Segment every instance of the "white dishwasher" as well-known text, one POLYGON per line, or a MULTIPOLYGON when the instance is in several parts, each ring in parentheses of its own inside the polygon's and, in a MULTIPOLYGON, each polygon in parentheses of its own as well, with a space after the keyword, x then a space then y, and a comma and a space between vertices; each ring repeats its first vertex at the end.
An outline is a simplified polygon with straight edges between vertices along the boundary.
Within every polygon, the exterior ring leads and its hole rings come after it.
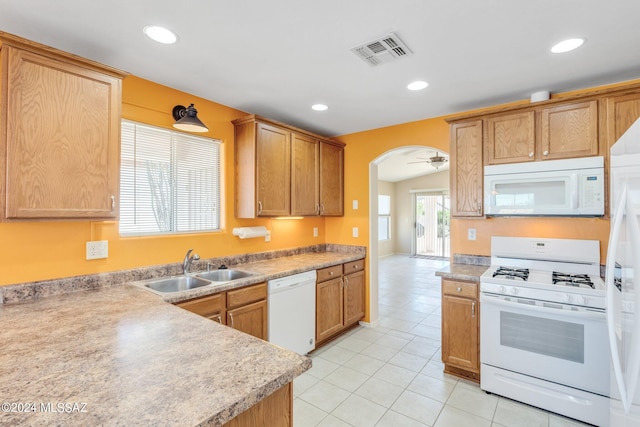
POLYGON ((316 276, 316 270, 284 277, 268 281, 268 341, 279 346, 304 355, 315 348, 316 277, 316 276))

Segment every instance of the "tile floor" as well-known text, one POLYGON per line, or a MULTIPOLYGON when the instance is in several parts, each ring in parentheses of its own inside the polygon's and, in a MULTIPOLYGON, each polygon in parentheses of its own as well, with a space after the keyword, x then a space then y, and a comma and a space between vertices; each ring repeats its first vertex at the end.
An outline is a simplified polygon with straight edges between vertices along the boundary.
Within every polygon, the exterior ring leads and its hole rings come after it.
POLYGON ((447 265, 445 261, 421 259, 404 256, 391 256, 379 260, 379 300, 380 322, 376 328, 358 327, 342 337, 312 353, 313 367, 294 381, 294 427, 318 426, 323 427, 355 426, 400 427, 564 427, 585 425, 575 421, 500 397, 486 394, 474 383, 444 374, 440 356, 440 278, 434 275, 435 271, 447 265))

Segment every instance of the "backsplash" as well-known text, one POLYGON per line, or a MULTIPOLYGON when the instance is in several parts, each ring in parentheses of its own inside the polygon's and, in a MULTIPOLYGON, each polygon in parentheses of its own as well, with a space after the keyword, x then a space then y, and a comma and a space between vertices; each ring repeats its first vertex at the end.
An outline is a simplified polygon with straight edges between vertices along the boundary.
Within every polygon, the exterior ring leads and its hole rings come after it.
MULTIPOLYGON (((0 287, 0 304, 6 304, 15 303, 78 291, 89 290, 119 285, 128 282, 148 279, 156 277, 176 275, 182 274, 182 262, 176 263, 103 273, 9 285, 0 287)), ((196 261, 192 264, 192 271, 202 271, 207 269, 207 262, 213 270, 224 264, 229 267, 236 265, 249 263, 308 253, 316 253, 329 252, 367 254, 364 246, 330 244, 320 244, 311 246, 281 250, 203 259, 196 261)))
POLYGON ((491 263, 491 257, 489 256, 474 255, 460 254, 453 254, 453 264, 466 264, 484 266, 489 266, 491 263))

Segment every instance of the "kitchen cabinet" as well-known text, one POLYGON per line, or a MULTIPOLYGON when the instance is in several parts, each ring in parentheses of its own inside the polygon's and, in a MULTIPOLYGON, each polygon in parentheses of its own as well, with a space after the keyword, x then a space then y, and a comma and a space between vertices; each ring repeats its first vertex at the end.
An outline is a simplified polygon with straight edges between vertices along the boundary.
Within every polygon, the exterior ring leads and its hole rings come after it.
POLYGON ((244 287, 220 293, 197 298, 176 304, 177 306, 254 336, 263 340, 267 340, 267 283, 260 284, 244 287))
POLYGON ((531 161, 535 160, 535 111, 525 111, 516 113, 504 114, 490 117, 486 119, 486 127, 485 146, 488 164, 498 164, 531 161))
POLYGON ((319 182, 320 188, 319 192, 320 196, 320 214, 324 216, 340 216, 344 215, 344 150, 343 146, 325 142, 321 142, 320 147, 320 173, 319 182))
POLYGON ((478 282, 456 281, 442 278, 442 360, 445 366, 444 371, 450 374, 470 379, 479 382, 480 371, 479 350, 479 319, 478 282))
POLYGON ((465 217, 479 217, 483 215, 482 207, 483 191, 483 164, 482 160, 483 154, 483 124, 481 119, 451 124, 450 180, 452 193, 451 210, 452 216, 465 217))
POLYGON ((121 103, 121 80, 126 74, 88 60, 0 32, 1 52, 0 64, 2 81, 0 127, 0 177, 0 215, 7 220, 42 219, 113 219, 118 217, 119 171, 121 103))
POLYGON ((258 426, 281 427, 293 427, 293 416, 292 401, 293 403, 292 383, 289 383, 276 391, 223 425, 225 427, 253 427, 258 426))
POLYGON ((617 141, 624 133, 640 116, 640 90, 633 93, 624 93, 619 95, 606 98, 605 103, 606 119, 607 127, 606 132, 607 142, 606 147, 607 149, 617 141))
POLYGON ((364 259, 352 262, 317 270, 316 299, 316 344, 321 343, 334 337, 351 327, 364 317, 365 311, 365 282, 364 259))
POLYGON ((596 156, 599 152, 598 125, 598 100, 564 103, 541 109, 541 160, 596 156))
POLYGON ((344 162, 343 158, 344 144, 314 134, 285 124, 252 115, 247 117, 233 121, 235 128, 235 171, 236 175, 235 212, 237 218, 248 218, 282 216, 315 216, 319 215, 334 216, 343 215, 344 184, 343 177, 344 162))

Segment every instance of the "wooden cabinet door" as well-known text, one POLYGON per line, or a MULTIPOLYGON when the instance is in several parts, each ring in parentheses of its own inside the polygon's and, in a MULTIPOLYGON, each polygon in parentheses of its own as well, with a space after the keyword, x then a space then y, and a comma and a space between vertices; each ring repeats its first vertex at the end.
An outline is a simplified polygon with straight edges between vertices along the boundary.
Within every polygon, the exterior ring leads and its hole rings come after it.
POLYGON ((255 427, 259 426, 278 427, 293 427, 293 390, 292 381, 284 386, 238 415, 222 426, 225 427, 255 427))
POLYGON ((226 325, 226 316, 225 312, 226 304, 226 294, 224 293, 216 294, 183 302, 176 304, 179 307, 215 321, 226 325))
POLYGON ((257 123, 256 138, 256 194, 257 216, 285 216, 290 215, 290 131, 262 123, 257 123))
POLYGON ((443 363, 474 373, 479 373, 479 342, 478 325, 479 314, 476 300, 445 295, 442 299, 442 359, 443 363))
POLYGON ((344 314, 343 309, 344 305, 342 277, 317 283, 316 288, 316 342, 320 342, 332 336, 343 328, 343 322, 344 314))
POLYGON ((528 111, 527 112, 508 114, 492 117, 486 119, 486 131, 487 133, 485 143, 488 164, 498 164, 518 162, 525 162, 535 160, 535 111, 528 111))
POLYGON ((7 108, 1 124, 6 126, 6 142, 6 180, 6 219, 62 218, 118 218, 117 199, 119 190, 121 79, 76 64, 54 59, 7 45, 2 46, 6 68, 3 72, 6 85, 3 89, 2 103, 7 108))
POLYGON ((598 107, 597 100, 581 102, 560 105, 543 109, 541 113, 541 160, 568 158, 594 156, 598 155, 598 107))
POLYGON ((344 166, 344 151, 343 147, 324 142, 320 142, 320 176, 319 180, 320 184, 319 190, 320 202, 320 214, 324 216, 340 216, 344 215, 344 180, 343 176, 344 166))
POLYGON ((319 141, 313 138, 292 132, 291 143, 291 215, 296 216, 310 216, 319 214, 319 141))
POLYGON ((640 93, 634 93, 608 98, 606 100, 607 143, 606 147, 613 145, 624 133, 640 116, 640 93))
POLYGON ((349 326, 363 318, 365 313, 365 272, 361 270, 355 273, 349 274, 344 276, 344 326, 349 326))
POLYGON ((238 330, 249 334, 261 339, 266 340, 267 334, 267 303, 265 299, 260 301, 256 302, 227 311, 227 325, 238 330))
POLYGON ((461 217, 478 217, 483 215, 482 209, 483 189, 483 173, 482 120, 470 121, 472 122, 455 123, 451 125, 451 169, 450 173, 452 194, 451 207, 451 215, 461 217))

